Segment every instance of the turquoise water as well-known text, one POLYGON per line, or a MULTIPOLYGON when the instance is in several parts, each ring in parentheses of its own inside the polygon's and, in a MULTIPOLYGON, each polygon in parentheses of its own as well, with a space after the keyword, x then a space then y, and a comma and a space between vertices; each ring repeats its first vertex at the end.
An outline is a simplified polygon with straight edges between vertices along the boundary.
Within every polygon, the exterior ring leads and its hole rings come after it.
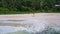
MULTIPOLYGON (((26 29, 27 28, 21 27, 17 27, 5 26, 0 26, 0 34, 60 34, 60 27, 48 27, 42 31, 41 30, 37 32, 31 32, 26 29)), ((37 29, 36 28, 36 30, 37 30, 37 29)))
POLYGON ((17 27, 5 26, 0 26, 0 34, 30 34, 27 30, 26 32, 26 28, 22 27, 17 27))
POLYGON ((32 34, 28 32, 23 30, 23 31, 11 32, 6 34, 32 34))
POLYGON ((8 33, 6 34, 60 34, 60 28, 58 27, 50 27, 46 29, 41 32, 36 32, 34 33, 23 30, 24 31, 20 31, 8 33))

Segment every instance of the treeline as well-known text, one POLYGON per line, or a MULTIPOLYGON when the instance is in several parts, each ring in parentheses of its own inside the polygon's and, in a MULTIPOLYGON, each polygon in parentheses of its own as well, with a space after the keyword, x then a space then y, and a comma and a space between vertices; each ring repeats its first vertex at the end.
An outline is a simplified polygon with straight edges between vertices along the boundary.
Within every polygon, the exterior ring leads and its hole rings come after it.
POLYGON ((0 0, 0 10, 4 10, 15 11, 25 11, 38 10, 47 10, 45 11, 50 10, 60 11, 60 6, 54 6, 56 5, 60 5, 60 0, 0 0))

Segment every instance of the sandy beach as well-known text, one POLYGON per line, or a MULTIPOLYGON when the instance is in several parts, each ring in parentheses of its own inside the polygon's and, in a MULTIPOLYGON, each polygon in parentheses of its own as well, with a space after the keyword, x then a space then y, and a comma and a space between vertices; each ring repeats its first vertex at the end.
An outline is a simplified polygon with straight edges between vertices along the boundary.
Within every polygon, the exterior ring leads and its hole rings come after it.
MULTIPOLYGON (((60 14, 59 13, 37 13, 33 16, 33 14, 11 14, 11 15, 0 15, 0 21, 2 20, 3 22, 4 20, 10 20, 10 21, 14 21, 15 20, 15 21, 18 21, 18 20, 24 21, 24 20, 27 20, 27 19, 45 20, 50 23, 51 25, 54 24, 57 25, 58 24, 58 26, 60 25, 60 14), (53 23, 51 24, 51 23, 53 23), (58 23, 59 23, 59 24, 58 23)), ((2 22, 0 22, 0 26, 17 26, 17 25, 19 26, 20 24, 17 23, 13 23, 11 24, 11 23, 2 23, 2 22)))
POLYGON ((23 20, 31 18, 43 19, 50 19, 48 20, 52 19, 50 20, 55 19, 60 19, 60 14, 58 13, 36 13, 33 18, 33 14, 17 14, 5 15, 0 15, 0 20, 23 20))

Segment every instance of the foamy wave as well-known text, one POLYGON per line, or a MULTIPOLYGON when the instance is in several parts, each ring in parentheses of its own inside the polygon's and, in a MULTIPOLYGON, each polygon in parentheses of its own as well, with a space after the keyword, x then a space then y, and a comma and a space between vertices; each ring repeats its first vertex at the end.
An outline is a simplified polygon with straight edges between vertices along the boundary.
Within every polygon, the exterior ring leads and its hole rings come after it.
MULTIPOLYGON (((49 24, 51 24, 46 21, 46 20, 38 20, 38 19, 27 19, 24 21, 21 22, 19 21, 16 22, 19 23, 20 25, 19 27, 13 27, 13 26, 0 26, 0 34, 4 34, 9 32, 17 32, 17 31, 22 31, 24 30, 28 32, 34 33, 37 34, 37 33, 42 33, 42 34, 48 30, 48 32, 50 32, 50 30, 52 28, 52 30, 51 31, 53 31, 53 28, 55 31, 58 31, 59 30, 60 31, 60 28, 57 28, 55 26, 52 26, 51 28, 47 26, 50 26, 49 24), (48 28, 48 29, 47 29, 48 28), (50 28, 50 29, 49 28, 50 28)), ((12 23, 15 22, 13 21, 12 23)), ((10 24, 10 21, 9 21, 10 24)), ((7 21, 6 22, 7 22, 7 21)))
POLYGON ((32 19, 28 19, 20 23, 24 26, 23 27, 27 28, 28 31, 33 32, 43 31, 47 26, 48 23, 44 20, 40 20, 32 19))
POLYGON ((28 19, 19 23, 20 25, 21 23, 20 27, 16 27, 6 26, 0 26, 0 32, 3 33, 1 32, 5 33, 9 32, 13 32, 21 30, 25 30, 29 32, 36 32, 43 31, 46 27, 48 23, 44 20, 40 20, 32 19, 28 19))

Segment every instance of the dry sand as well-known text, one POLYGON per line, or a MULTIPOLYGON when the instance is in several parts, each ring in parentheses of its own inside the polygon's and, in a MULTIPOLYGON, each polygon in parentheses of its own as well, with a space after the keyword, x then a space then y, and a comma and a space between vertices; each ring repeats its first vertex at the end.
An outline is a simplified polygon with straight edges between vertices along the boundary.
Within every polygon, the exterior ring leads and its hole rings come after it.
POLYGON ((50 19, 48 20, 52 19, 50 20, 55 19, 60 19, 60 14, 58 13, 38 13, 34 15, 34 16, 33 18, 33 14, 17 14, 5 15, 0 15, 0 20, 23 20, 31 18, 43 19, 50 19))

